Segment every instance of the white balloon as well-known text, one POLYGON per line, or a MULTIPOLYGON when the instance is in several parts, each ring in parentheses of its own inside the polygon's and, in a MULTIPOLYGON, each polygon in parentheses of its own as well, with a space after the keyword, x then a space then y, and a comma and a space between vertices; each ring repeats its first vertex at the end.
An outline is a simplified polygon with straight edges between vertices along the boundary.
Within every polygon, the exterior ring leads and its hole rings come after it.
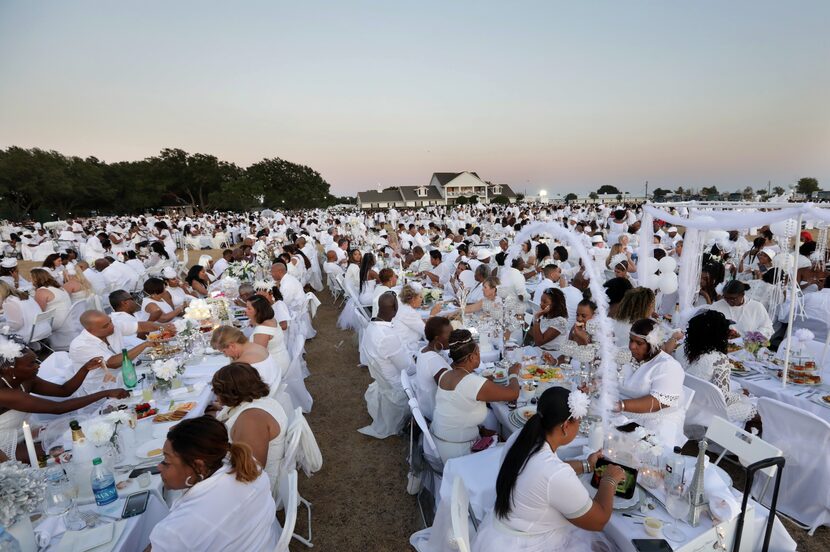
POLYGON ((658 276, 652 273, 647 273, 639 280, 642 286, 656 291, 659 287, 660 280, 658 276))
POLYGON ((658 262, 658 266, 661 274, 674 273, 677 266, 677 262, 674 258, 669 256, 665 256, 658 262))
POLYGON ((661 275, 659 279, 659 287, 664 294, 670 294, 675 292, 678 288, 678 280, 677 275, 673 273, 666 273, 661 275))
POLYGON ((638 265, 638 271, 645 275, 652 275, 656 273, 658 269, 659 265, 657 260, 651 257, 647 258, 648 259, 643 259, 638 265))
POLYGON ((796 221, 792 219, 789 219, 784 221, 774 223, 769 226, 770 230, 775 236, 786 237, 791 237, 795 235, 797 225, 796 221))

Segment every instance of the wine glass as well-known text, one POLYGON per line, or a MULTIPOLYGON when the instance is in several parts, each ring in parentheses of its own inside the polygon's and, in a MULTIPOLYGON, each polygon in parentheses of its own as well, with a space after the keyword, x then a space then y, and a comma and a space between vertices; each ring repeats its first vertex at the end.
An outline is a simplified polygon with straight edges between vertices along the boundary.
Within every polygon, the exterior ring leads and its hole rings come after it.
POLYGON ((672 524, 668 527, 664 529, 664 534, 668 539, 679 542, 685 541, 686 537, 685 533, 679 529, 678 524, 681 519, 685 519, 688 515, 690 511, 690 499, 685 487, 681 484, 670 485, 666 484, 666 508, 673 520, 672 524))
POLYGON ((74 498, 74 491, 63 469, 63 468, 55 466, 47 470, 46 478, 47 482, 44 494, 44 513, 50 516, 62 517, 65 525, 67 529, 74 530, 82 529, 84 525, 80 520, 74 510, 75 503, 74 498), (66 515, 71 512, 74 515, 66 515))

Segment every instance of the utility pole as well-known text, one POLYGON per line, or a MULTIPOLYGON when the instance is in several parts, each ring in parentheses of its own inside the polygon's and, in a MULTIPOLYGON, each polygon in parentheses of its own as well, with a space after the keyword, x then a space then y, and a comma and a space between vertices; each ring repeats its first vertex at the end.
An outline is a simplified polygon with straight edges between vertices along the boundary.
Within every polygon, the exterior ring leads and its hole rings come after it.
POLYGON ((645 184, 645 196, 646 202, 648 199, 648 182, 646 179, 645 184))
POLYGON ((768 192, 767 196, 771 195, 771 180, 768 180, 768 192))

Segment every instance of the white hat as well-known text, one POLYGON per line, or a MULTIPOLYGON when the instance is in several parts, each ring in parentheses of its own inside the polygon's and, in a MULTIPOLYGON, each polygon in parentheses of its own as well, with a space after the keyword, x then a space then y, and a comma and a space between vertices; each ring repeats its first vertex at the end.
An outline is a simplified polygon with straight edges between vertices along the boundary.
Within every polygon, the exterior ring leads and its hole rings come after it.
POLYGON ((16 259, 12 257, 5 257, 7 258, 3 258, 2 262, 0 262, 0 267, 5 268, 14 268, 18 266, 17 259, 16 259))
POLYGON ((678 231, 677 227, 673 226, 668 229, 668 232, 678 232, 678 231))
POLYGON ((486 248, 479 248, 477 251, 476 255, 476 259, 481 261, 482 260, 490 258, 493 254, 486 248))
POLYGON ((177 274, 175 270, 171 267, 167 267, 163 269, 161 274, 163 278, 168 279, 173 279, 177 278, 177 274))
POLYGON ((768 248, 765 248, 761 249, 760 253, 764 253, 766 255, 772 260, 775 258, 776 254, 772 249, 768 248))
POLYGON ((594 235, 591 240, 592 243, 600 243, 604 242, 604 238, 600 235, 594 235))

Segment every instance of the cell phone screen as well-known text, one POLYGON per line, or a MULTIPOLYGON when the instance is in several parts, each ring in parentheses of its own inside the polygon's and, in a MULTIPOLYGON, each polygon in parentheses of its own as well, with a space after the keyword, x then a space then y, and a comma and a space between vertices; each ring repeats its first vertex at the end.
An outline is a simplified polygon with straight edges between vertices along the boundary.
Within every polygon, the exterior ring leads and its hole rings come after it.
POLYGON ((145 511, 149 497, 149 491, 142 491, 131 495, 127 498, 122 515, 123 518, 133 517, 134 516, 139 515, 145 511))
POLYGON ((615 462, 612 462, 604 458, 597 459, 594 473, 591 480, 591 485, 595 488, 599 488, 599 483, 601 478, 605 471, 606 467, 611 464, 621 467, 625 473, 625 479, 619 483, 616 489, 615 496, 628 499, 633 496, 636 485, 638 470, 632 468, 615 462))
POLYGON ((632 542, 638 552, 672 552, 672 547, 663 539, 633 539, 632 542))

